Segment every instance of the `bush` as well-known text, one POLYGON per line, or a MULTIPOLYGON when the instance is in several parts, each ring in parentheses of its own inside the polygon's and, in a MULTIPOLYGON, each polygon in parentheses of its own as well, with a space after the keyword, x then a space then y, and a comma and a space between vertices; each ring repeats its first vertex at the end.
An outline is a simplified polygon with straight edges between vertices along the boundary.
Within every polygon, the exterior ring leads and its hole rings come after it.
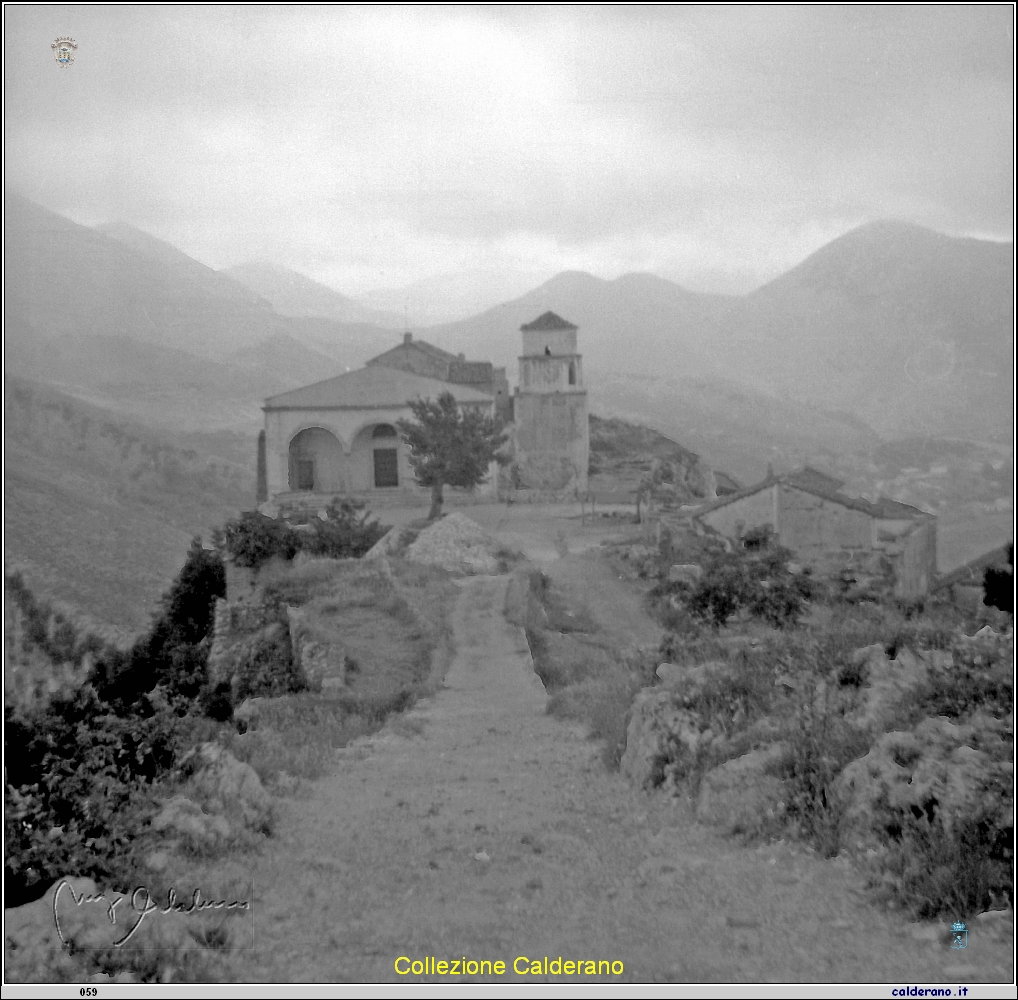
POLYGON ((333 498, 326 508, 327 519, 308 517, 301 530, 295 530, 287 521, 266 516, 258 512, 244 512, 238 518, 228 522, 214 535, 217 547, 228 553, 239 566, 257 568, 274 557, 291 560, 300 550, 316 556, 336 558, 356 558, 365 554, 389 529, 370 517, 363 502, 333 498))
POLYGON ((276 556, 291 560, 299 548, 299 537, 287 523, 255 511, 242 512, 240 517, 226 523, 213 537, 217 547, 230 554, 238 566, 256 568, 276 556))
POLYGON ((817 691, 808 689, 799 707, 795 724, 789 729, 792 735, 791 750, 781 775, 786 781, 790 792, 787 808, 788 817, 797 822, 800 836, 810 842, 826 857, 835 857, 840 849, 841 805, 832 794, 832 785, 845 766, 868 752, 871 741, 870 735, 851 726, 839 715, 815 704, 817 691))
POLYGON ((18 905, 40 895, 57 876, 71 874, 89 876, 101 882, 126 870, 131 844, 142 831, 151 813, 153 783, 163 776, 200 737, 201 724, 193 718, 181 718, 169 711, 123 717, 111 713, 89 686, 70 697, 30 711, 5 710, 7 746, 4 883, 7 905, 18 905))
POLYGON ((713 551, 708 554, 700 581, 693 588, 681 582, 660 584, 652 590, 651 596, 666 627, 678 632, 692 631, 685 613, 674 606, 677 600, 689 614, 716 628, 720 628, 731 615, 744 611, 778 628, 794 626, 805 609, 806 602, 815 596, 817 588, 808 570, 794 573, 787 567, 792 553, 772 543, 768 534, 753 541, 750 555, 747 550, 733 552, 713 551))
POLYGON ((957 817, 949 830, 940 816, 914 815, 885 807, 883 820, 891 848, 882 863, 883 875, 873 880, 890 899, 907 910, 917 919, 931 919, 941 916, 963 918, 1007 902, 1013 907, 1014 865, 1010 788, 987 789, 984 800, 971 815, 957 817))
POLYGON ((333 499, 326 509, 328 520, 316 518, 309 521, 313 531, 308 535, 304 535, 300 543, 301 550, 313 555, 334 558, 359 558, 374 546, 388 531, 388 527, 371 518, 363 502, 333 499))
POLYGON ((161 600, 161 609, 147 635, 141 638, 126 652, 108 648, 95 664, 89 678, 101 699, 109 703, 119 715, 146 711, 140 703, 144 695, 161 685, 171 704, 177 705, 181 715, 197 699, 207 681, 207 664, 216 599, 225 596, 225 571, 219 554, 203 548, 200 538, 194 538, 182 569, 161 600))

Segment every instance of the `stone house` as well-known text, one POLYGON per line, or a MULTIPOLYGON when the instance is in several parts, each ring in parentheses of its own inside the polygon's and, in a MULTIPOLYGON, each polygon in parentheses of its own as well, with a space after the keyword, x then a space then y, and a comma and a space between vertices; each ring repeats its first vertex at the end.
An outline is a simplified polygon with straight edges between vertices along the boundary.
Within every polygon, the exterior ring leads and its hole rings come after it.
POLYGON ((863 587, 878 582, 891 587, 895 596, 912 601, 928 594, 936 578, 936 517, 917 508, 882 497, 873 502, 841 493, 842 482, 814 469, 808 467, 780 476, 769 475, 761 482, 728 495, 698 509, 693 516, 694 523, 736 541, 755 529, 769 527, 780 543, 821 576, 851 581, 863 587))

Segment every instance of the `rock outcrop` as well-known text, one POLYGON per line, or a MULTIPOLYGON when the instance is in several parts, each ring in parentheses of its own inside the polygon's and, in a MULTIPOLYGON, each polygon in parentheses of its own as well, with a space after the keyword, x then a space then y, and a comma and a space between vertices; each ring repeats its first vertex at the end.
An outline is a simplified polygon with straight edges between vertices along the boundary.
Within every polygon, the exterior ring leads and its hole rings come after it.
POLYGON ((877 849, 887 841, 887 829, 910 819, 932 823, 937 819, 948 834, 958 822, 977 815, 980 810, 1007 811, 1006 794, 1011 785, 1012 766, 1007 759, 1010 753, 1008 745, 993 732, 980 731, 981 727, 957 725, 942 717, 925 719, 910 732, 888 732, 879 737, 865 756, 847 765, 835 781, 832 792, 843 811, 841 829, 844 846, 852 850, 877 849))
POLYGON ((415 540, 406 550, 406 558, 412 561, 438 566, 451 572, 492 575, 500 572, 500 560, 495 554, 502 545, 478 524, 464 514, 454 512, 422 530, 415 540))
POLYGON ((727 761, 703 775, 697 802, 696 815, 700 822, 719 827, 726 833, 760 834, 780 826, 786 809, 787 795, 784 783, 777 774, 789 752, 785 743, 776 743, 727 761))

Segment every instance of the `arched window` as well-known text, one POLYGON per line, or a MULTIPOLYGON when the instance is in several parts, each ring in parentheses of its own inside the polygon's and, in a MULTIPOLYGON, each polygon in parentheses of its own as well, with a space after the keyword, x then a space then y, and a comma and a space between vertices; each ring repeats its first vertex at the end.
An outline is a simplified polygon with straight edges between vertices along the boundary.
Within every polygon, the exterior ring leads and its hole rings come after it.
POLYGON ((545 349, 545 356, 550 356, 551 354, 550 347, 546 346, 545 349))
POLYGON ((372 430, 372 438, 374 439, 395 437, 397 433, 393 426, 386 424, 379 424, 372 430))
POLYGON ((568 368, 568 385, 576 385, 576 373, 575 364, 571 362, 568 368))

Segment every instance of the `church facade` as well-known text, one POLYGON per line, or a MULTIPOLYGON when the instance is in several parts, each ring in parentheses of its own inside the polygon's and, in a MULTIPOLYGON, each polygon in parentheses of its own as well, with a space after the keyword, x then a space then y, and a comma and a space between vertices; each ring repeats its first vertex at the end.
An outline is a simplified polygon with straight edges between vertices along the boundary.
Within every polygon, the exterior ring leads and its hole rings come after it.
MULTIPOLYGON (((510 397, 505 370, 486 362, 469 361, 405 334, 402 343, 367 362, 361 369, 268 398, 264 404, 264 430, 259 439, 259 502, 319 503, 327 496, 345 495, 376 500, 386 495, 398 502, 426 502, 431 493, 417 486, 405 444, 394 426, 400 418, 412 419, 409 402, 451 392, 461 409, 475 409, 509 426, 514 459, 508 476, 501 477, 502 486, 548 496, 586 493, 588 454, 587 404, 575 326, 549 312, 522 327, 523 352, 519 359, 519 386, 510 397)), ((494 466, 486 482, 474 492, 477 498, 495 498, 501 481, 494 466)))

